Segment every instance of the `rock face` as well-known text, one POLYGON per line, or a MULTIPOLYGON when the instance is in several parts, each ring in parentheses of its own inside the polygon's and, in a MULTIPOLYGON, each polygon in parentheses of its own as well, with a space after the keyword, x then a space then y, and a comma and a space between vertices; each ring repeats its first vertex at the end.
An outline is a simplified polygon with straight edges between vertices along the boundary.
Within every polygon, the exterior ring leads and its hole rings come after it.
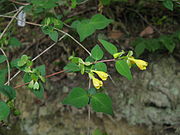
MULTIPOLYGON (((149 60, 150 64, 147 71, 141 71, 134 69, 133 80, 129 81, 125 79, 113 71, 112 73, 112 77, 115 82, 116 86, 110 81, 105 83, 106 92, 112 97, 115 116, 111 117, 100 113, 91 112, 91 117, 90 126, 92 130, 98 128, 110 135, 162 135, 172 135, 179 134, 178 129, 180 122, 180 63, 172 57, 159 56, 155 58, 151 57, 153 61, 149 60), (172 132, 168 132, 162 129, 168 129, 170 125, 172 132), (153 131, 149 130, 153 128, 153 131)), ((0 131, 0 135, 14 135, 14 133, 25 135, 85 135, 87 131, 87 108, 79 109, 62 105, 61 102, 65 95, 70 91, 72 87, 80 87, 87 88, 87 83, 84 77, 78 75, 73 79, 73 75, 69 75, 72 76, 55 82, 49 81, 46 86, 46 99, 42 101, 37 100, 28 90, 18 89, 16 104, 17 106, 22 112, 19 120, 12 119, 18 123, 12 124, 11 130, 4 130, 3 127, 0 131)))

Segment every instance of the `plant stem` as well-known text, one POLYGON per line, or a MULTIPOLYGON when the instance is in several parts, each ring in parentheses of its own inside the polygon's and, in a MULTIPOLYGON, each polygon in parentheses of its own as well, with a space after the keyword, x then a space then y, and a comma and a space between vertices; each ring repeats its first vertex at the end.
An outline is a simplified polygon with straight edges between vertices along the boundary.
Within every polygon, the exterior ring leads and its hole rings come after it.
MULTIPOLYGON (((42 52, 36 56, 36 57, 31 60, 34 61, 46 52, 50 49, 56 44, 58 43, 56 42, 54 43, 42 52)), ((12 80, 22 71, 18 71, 14 76, 9 79, 10 82, 12 80)), ((58 41, 62 40, 65 36, 64 34, 62 37, 60 37, 58 41)), ((5 83, 5 84, 6 85, 8 82, 5 83)))
POLYGON ((6 60, 8 70, 8 74, 7 85, 10 85, 10 66, 7 55, 6 54, 2 48, 0 48, 0 49, 3 54, 7 59, 6 60))
POLYGON ((102 60, 94 62, 93 63, 93 64, 105 62, 113 62, 117 60, 115 59, 109 59, 107 60, 102 60))
POLYGON ((3 31, 0 36, 0 40, 2 38, 10 26, 14 20, 15 18, 16 20, 16 17, 19 13, 24 7, 20 7, 18 11, 13 15, 15 16, 12 16, 12 18, 6 27, 3 31))
MULTIPOLYGON (((79 46, 83 48, 89 55, 91 55, 90 51, 86 49, 83 45, 72 36, 66 32, 62 30, 55 28, 54 29, 66 35, 76 42, 79 46)), ((31 22, 29 22, 25 21, 26 24, 37 26, 42 27, 43 25, 31 22)), ((12 18, 12 16, 0 15, 0 17, 11 18, 12 18)), ((24 21, 24 20, 19 19, 15 17, 15 19, 19 20, 24 21)))
MULTIPOLYGON (((57 72, 56 72, 46 76, 44 77, 49 78, 51 77, 62 73, 68 70, 62 70, 57 72)), ((18 85, 13 88, 16 88, 14 89, 19 88, 26 85, 30 83, 31 82, 28 82, 20 85, 18 85)))

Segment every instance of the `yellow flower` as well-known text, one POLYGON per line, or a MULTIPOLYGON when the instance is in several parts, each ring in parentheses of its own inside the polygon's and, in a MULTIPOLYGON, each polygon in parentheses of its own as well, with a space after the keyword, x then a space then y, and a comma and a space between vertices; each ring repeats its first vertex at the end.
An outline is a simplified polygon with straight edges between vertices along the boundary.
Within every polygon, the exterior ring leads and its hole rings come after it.
POLYGON ((107 80, 107 79, 109 75, 106 73, 102 71, 91 70, 91 71, 96 73, 102 80, 107 80))
POLYGON ((132 64, 134 63, 140 68, 138 69, 145 70, 146 70, 146 68, 148 65, 148 63, 144 61, 139 59, 135 59, 133 57, 129 58, 129 59, 132 64))
POLYGON ((92 79, 94 87, 97 89, 98 89, 103 86, 103 82, 94 77, 92 79))

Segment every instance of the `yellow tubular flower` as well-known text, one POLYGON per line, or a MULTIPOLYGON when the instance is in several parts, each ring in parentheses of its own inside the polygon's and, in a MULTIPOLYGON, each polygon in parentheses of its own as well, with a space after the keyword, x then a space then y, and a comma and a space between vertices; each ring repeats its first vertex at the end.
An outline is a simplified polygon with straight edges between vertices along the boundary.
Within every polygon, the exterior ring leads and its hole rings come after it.
POLYGON ((139 69, 144 70, 146 70, 146 68, 148 65, 148 63, 144 61, 139 59, 135 59, 132 57, 133 58, 129 58, 129 59, 131 63, 135 63, 139 68, 139 69))
POLYGON ((103 82, 94 77, 92 79, 94 87, 97 89, 98 89, 103 86, 103 82))
POLYGON ((96 73, 102 80, 107 80, 107 79, 109 75, 106 73, 102 71, 91 70, 91 71, 96 73))

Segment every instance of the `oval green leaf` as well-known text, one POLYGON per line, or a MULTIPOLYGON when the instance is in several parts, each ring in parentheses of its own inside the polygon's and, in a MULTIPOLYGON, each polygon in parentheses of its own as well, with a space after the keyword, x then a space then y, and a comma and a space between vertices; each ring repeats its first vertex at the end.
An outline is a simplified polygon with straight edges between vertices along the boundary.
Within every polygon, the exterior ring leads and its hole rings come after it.
POLYGON ((79 108, 83 107, 87 105, 89 101, 89 98, 87 92, 82 88, 75 87, 77 88, 73 88, 70 93, 69 93, 67 97, 65 97, 64 101, 63 99, 63 104, 71 105, 76 107, 79 108))
POLYGON ((132 75, 129 67, 125 60, 118 60, 120 61, 116 61, 115 66, 115 67, 119 74, 120 74, 128 79, 128 80, 132 80, 132 75))
POLYGON ((94 95, 93 95, 91 99, 91 103, 92 109, 96 112, 101 112, 112 115, 113 113, 112 105, 112 101, 111 101, 110 97, 103 93, 98 93, 94 95))
POLYGON ((98 71, 102 71, 107 72, 107 67, 105 63, 97 63, 94 65, 94 69, 98 71))
POLYGON ((111 43, 104 40, 99 40, 100 42, 108 52, 112 55, 116 53, 117 53, 117 49, 116 46, 111 43))
POLYGON ((98 46, 100 45, 96 45, 96 47, 95 45, 91 51, 92 56, 95 60, 99 60, 103 58, 104 53, 100 47, 98 46))
POLYGON ((10 112, 10 109, 6 103, 2 101, 0 101, 0 121, 3 120, 5 120, 8 116, 10 112))

